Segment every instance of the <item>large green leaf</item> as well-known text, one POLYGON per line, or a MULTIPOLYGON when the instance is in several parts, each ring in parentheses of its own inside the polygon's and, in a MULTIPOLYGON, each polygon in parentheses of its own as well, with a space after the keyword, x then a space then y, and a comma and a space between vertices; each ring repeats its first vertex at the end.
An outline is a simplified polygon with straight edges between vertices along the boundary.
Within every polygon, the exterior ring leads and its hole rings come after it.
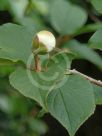
POLYGON ((0 26, 0 58, 8 59, 16 62, 16 61, 20 60, 26 63, 31 53, 31 49, 32 39, 34 35, 32 33, 28 32, 26 28, 25 27, 14 24, 6 24, 2 26, 0 26))
POLYGON ((91 0, 91 2, 93 6, 98 12, 102 14, 102 0, 91 0))
POLYGON ((102 29, 100 29, 96 31, 90 39, 89 42, 89 46, 92 48, 98 49, 102 50, 102 29))
MULTIPOLYGON (((46 91, 47 90, 41 90, 43 92, 41 92, 40 93, 40 89, 35 86, 37 85, 33 85, 32 80, 30 82, 30 78, 29 78, 26 70, 24 69, 18 69, 13 73, 11 74, 10 78, 10 82, 12 86, 25 96, 33 99, 37 101, 41 106, 45 107, 44 104, 44 100, 42 95, 45 95, 46 91)), ((35 79, 33 79, 36 83, 36 80, 38 80, 37 74, 34 72, 32 72, 32 77, 35 79)))
POLYGON ((95 98, 96 102, 96 104, 101 105, 102 103, 102 87, 95 85, 93 85, 94 89, 95 98))
POLYGON ((54 0, 51 5, 51 12, 50 14, 51 18, 51 22, 53 26, 59 33, 64 34, 73 34, 77 29, 82 27, 85 23, 87 19, 87 15, 85 11, 81 8, 77 6, 73 5, 67 1, 63 0, 54 0))
POLYGON ((47 70, 44 72, 39 72, 31 71, 28 69, 21 69, 21 68, 16 70, 15 72, 11 74, 10 78, 10 82, 12 86, 25 96, 33 99, 37 101, 40 105, 46 109, 45 101, 47 93, 52 90, 55 84, 64 77, 65 71, 68 68, 66 67, 70 67, 70 62, 68 58, 69 57, 64 54, 59 54, 54 56, 53 56, 49 62, 48 62, 47 66, 47 70), (67 56, 66 57, 65 61, 63 55, 67 56))
POLYGON ((76 131, 94 112, 95 108, 95 102, 93 93, 93 89, 90 83, 82 77, 77 75, 71 75, 68 79, 67 83, 63 86, 60 88, 56 90, 54 90, 48 95, 47 102, 48 109, 52 116, 54 116, 68 131, 70 135, 70 136, 74 136, 76 131))
POLYGON ((102 60, 101 56, 99 56, 96 52, 89 48, 88 47, 86 44, 82 44, 75 40, 72 40, 68 42, 63 46, 66 48, 72 49, 70 50, 72 51, 77 54, 75 55, 79 58, 85 59, 89 61, 97 66, 101 69, 102 69, 102 60))

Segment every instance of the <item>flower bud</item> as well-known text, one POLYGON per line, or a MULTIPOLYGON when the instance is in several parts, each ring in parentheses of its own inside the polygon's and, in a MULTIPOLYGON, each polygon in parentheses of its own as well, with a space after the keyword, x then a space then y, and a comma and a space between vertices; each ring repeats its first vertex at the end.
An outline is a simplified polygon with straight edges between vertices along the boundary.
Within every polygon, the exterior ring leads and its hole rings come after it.
POLYGON ((52 51, 55 47, 56 43, 56 40, 54 36, 51 32, 43 30, 43 31, 38 32, 34 38, 33 41, 33 45, 32 43, 33 47, 32 49, 33 51, 34 52, 40 54, 45 54, 52 51))

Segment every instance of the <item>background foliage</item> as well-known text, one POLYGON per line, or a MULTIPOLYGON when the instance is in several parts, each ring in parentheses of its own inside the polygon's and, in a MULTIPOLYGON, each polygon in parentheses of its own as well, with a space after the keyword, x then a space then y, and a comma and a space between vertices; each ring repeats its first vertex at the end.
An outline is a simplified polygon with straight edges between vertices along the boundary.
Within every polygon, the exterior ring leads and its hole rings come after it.
MULTIPOLYGON (((73 57, 73 62, 71 68, 76 68, 80 71, 97 79, 102 79, 102 51, 102 21, 101 23, 102 15, 102 0, 84 0, 86 1, 78 0, 12 0, 0 0, 0 24, 9 23, 13 22, 15 24, 6 24, 0 27, 0 94, 0 136, 19 136, 23 135, 28 136, 53 135, 57 136, 62 135, 68 135, 64 128, 58 124, 58 122, 46 114, 43 118, 39 118, 42 117, 44 111, 41 111, 41 107, 34 101, 23 96, 24 95, 34 99, 46 110, 45 102, 43 101, 45 96, 41 95, 42 99, 38 96, 38 89, 36 94, 28 94, 27 91, 33 88, 27 79, 24 68, 26 62, 31 52, 31 48, 28 47, 31 45, 32 38, 36 32, 44 29, 52 31, 55 35, 57 40, 57 46, 62 49, 65 48, 70 49, 71 53, 71 60, 73 57), (9 75, 14 72, 10 77, 10 82, 16 89, 20 91, 23 95, 17 92, 9 83, 9 75), (44 120, 49 125, 47 126, 44 122, 44 120), (20 84, 24 81, 26 81, 24 84, 20 84), (49 126, 49 130, 52 130, 48 132, 48 126, 49 126), (22 69, 18 67, 23 67, 22 69), (17 69, 15 72, 16 67, 17 69), (39 116, 38 118, 35 117, 39 116)), ((95 103, 101 106, 102 102, 102 87, 94 86, 95 102, 94 104, 93 99, 92 89, 89 82, 79 76, 74 75, 69 78, 68 83, 59 90, 57 89, 51 92, 51 93, 48 97, 48 109, 53 116, 65 127, 72 136, 78 128, 93 112, 95 108, 95 103), (67 117, 67 112, 63 112, 63 117, 61 111, 65 111, 65 107, 67 111, 70 109, 69 117, 67 117), (67 94, 66 90, 69 88, 70 85, 71 91, 67 94), (51 102, 56 97, 56 104, 51 102), (73 100, 74 96, 80 104, 73 100), (72 93, 74 90, 73 86, 76 86, 76 91, 72 93), (64 102, 62 102, 62 95, 64 98, 64 102), (78 111, 77 108, 73 109, 73 107, 78 107, 78 111), (80 93, 80 99, 78 98, 80 93), (90 105, 86 105, 87 102, 90 105), (55 106, 53 109, 53 104, 55 106), (83 93, 81 92, 83 89, 83 93), (79 115, 81 116, 79 119, 79 115), (82 83, 84 86, 83 88, 82 83)), ((102 136, 102 131, 101 129, 102 125, 100 120, 102 119, 101 114, 101 108, 98 108, 95 114, 91 119, 87 121, 85 125, 89 129, 86 129, 83 125, 76 135, 95 136, 102 136)), ((48 75, 54 72, 59 70, 62 75, 66 67, 66 64, 58 54, 57 58, 59 61, 61 66, 65 66, 61 69, 56 68, 56 64, 53 64, 49 71, 44 74, 48 75)), ((34 76, 38 81, 39 79, 35 73, 34 76)), ((68 59, 68 64, 70 68, 70 60, 70 59, 68 59)), ((50 85, 47 85, 51 87, 53 85, 53 81, 50 85)), ((46 88, 43 94, 47 93, 46 88)))

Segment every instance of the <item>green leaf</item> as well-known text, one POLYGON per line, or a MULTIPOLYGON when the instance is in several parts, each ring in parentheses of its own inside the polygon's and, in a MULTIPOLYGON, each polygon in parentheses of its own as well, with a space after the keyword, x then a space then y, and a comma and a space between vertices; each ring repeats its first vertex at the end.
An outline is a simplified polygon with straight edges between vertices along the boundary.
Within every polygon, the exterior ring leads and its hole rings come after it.
POLYGON ((60 88, 56 90, 53 90, 48 96, 47 101, 48 109, 52 116, 54 116, 68 131, 70 135, 70 136, 74 136, 76 131, 94 112, 95 108, 95 102, 93 93, 93 89, 90 83, 82 77, 77 75, 71 75, 68 79, 66 84, 60 88))
POLYGON ((98 49, 102 50, 102 29, 100 29, 96 31, 90 39, 89 41, 89 45, 91 48, 98 49))
POLYGON ((51 14, 50 12, 51 19, 51 23, 53 26, 59 33, 64 34, 71 34, 75 33, 77 29, 81 28, 85 23, 87 20, 87 15, 85 11, 80 7, 73 5, 67 1, 63 0, 54 0, 51 5, 51 14))
POLYGON ((31 54, 32 50, 31 52, 32 41, 34 34, 31 33, 27 31, 27 29, 25 27, 14 24, 6 24, 2 26, 0 26, 0 58, 7 59, 11 60, 15 62, 19 60, 20 60, 26 63, 28 59, 31 54))
POLYGON ((37 0, 32 0, 32 5, 33 3, 34 7, 41 15, 46 16, 48 14, 49 6, 49 1, 43 0, 39 0, 35 1, 37 0))
POLYGON ((89 48, 88 47, 86 44, 82 44, 75 40, 72 40, 68 42, 63 46, 66 48, 72 49, 70 50, 73 51, 75 53, 76 53, 77 58, 80 58, 85 59, 89 61, 97 66, 102 70, 102 60, 101 56, 99 56, 96 52, 89 48))
POLYGON ((96 104, 101 105, 102 103, 102 87, 95 85, 93 85, 94 89, 95 98, 96 104))
POLYGON ((77 31, 74 35, 76 36, 81 34, 86 33, 94 32, 99 29, 102 29, 102 23, 92 23, 94 24, 89 24, 84 26, 77 31))
POLYGON ((10 97, 8 97, 4 95, 0 95, 0 110, 6 113, 10 113, 12 109, 11 102, 9 98, 10 97))
POLYGON ((9 0, 0 0, 0 10, 7 10, 8 9, 10 5, 9 4, 9 0))
POLYGON ((91 0, 91 2, 93 6, 98 12, 102 14, 102 0, 91 0))
POLYGON ((33 99, 39 103, 45 110, 46 108, 45 100, 48 92, 51 91, 56 83, 57 82, 64 77, 65 71, 70 65, 70 60, 69 62, 68 56, 66 59, 68 60, 64 60, 64 58, 62 54, 58 54, 58 55, 53 56, 48 64, 48 66, 47 71, 43 72, 38 72, 32 71, 28 69, 21 69, 21 68, 16 70, 15 72, 11 74, 10 78, 10 82, 12 86, 25 96, 33 99))
POLYGON ((74 0, 68 0, 71 2, 79 5, 83 4, 83 1, 81 0, 76 0, 78 1, 74 0))
POLYGON ((33 35, 39 31, 44 30, 42 29, 46 29, 44 25, 41 21, 42 20, 37 20, 37 17, 34 18, 34 19, 30 17, 25 17, 21 18, 16 18, 15 21, 23 26, 25 26, 28 31, 31 31, 29 32, 33 34, 33 35))
POLYGON ((38 102, 41 106, 45 108, 44 102, 44 98, 47 92, 47 90, 42 90, 38 87, 37 86, 38 81, 39 83, 38 85, 40 86, 41 81, 39 81, 39 77, 37 73, 33 72, 31 73, 32 79, 32 80, 30 79, 28 75, 26 70, 24 69, 18 69, 13 73, 11 74, 10 79, 10 84, 22 94, 27 97, 33 99, 38 102))
POLYGON ((30 130, 30 131, 33 130, 33 135, 35 131, 37 133, 40 135, 36 135, 35 133, 35 136, 43 135, 47 132, 48 128, 46 124, 42 121, 37 119, 37 118, 32 117, 28 119, 28 124, 31 129, 30 130))
POLYGON ((10 0, 9 0, 10 8, 10 10, 11 14, 12 14, 16 17, 23 17, 25 13, 25 11, 28 5, 28 0, 12 0, 14 1, 10 0))

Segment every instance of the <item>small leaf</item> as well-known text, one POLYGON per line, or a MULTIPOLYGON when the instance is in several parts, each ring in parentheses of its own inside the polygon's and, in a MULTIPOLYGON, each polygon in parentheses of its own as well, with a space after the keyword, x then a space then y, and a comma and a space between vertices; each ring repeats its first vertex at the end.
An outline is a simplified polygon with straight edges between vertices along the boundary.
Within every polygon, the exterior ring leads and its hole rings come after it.
POLYGON ((54 0, 51 5, 51 14, 50 12, 51 19, 51 23, 53 26, 59 33, 64 34, 71 34, 75 33, 77 29, 81 28, 85 23, 87 20, 87 15, 85 11, 80 7, 73 5, 67 1, 63 0, 54 0))
POLYGON ((90 39, 89 41, 89 45, 91 48, 98 49, 102 50, 102 29, 100 29, 96 31, 90 39))
POLYGON ((89 48, 88 47, 86 44, 82 44, 75 40, 72 40, 68 42, 63 46, 66 48, 72 49, 70 50, 73 51, 75 54, 76 52, 77 59, 80 58, 85 59, 89 61, 97 66, 102 70, 102 60, 101 56, 100 56, 93 50, 89 48))
POLYGON ((30 131, 33 130, 33 132, 32 134, 36 135, 34 136, 44 135, 45 135, 45 134, 48 130, 48 128, 46 124, 42 121, 37 119, 38 118, 31 117, 29 118, 28 119, 28 125, 30 129, 30 131), (33 133, 36 132, 38 134, 33 133))
POLYGON ((96 104, 101 105, 102 103, 102 87, 95 85, 93 85, 94 89, 95 98, 96 104))
POLYGON ((102 14, 102 0, 91 0, 91 2, 93 6, 98 12, 102 14))
POLYGON ((74 35, 76 36, 81 34, 86 33, 94 32, 99 29, 102 29, 102 23, 92 23, 94 24, 89 24, 84 26, 77 31, 74 35))
POLYGON ((70 136, 74 136, 76 131, 77 131, 80 126, 94 113, 95 107, 95 103, 93 91, 93 88, 89 82, 82 77, 77 75, 71 75, 68 79, 66 84, 60 88, 56 90, 54 90, 50 93, 49 94, 47 99, 47 103, 48 109, 52 116, 54 116, 68 131, 70 135, 70 136))
POLYGON ((25 11, 28 5, 28 0, 17 0, 19 1, 15 0, 11 1, 13 0, 9 0, 10 8, 11 14, 15 15, 13 16, 20 18, 18 17, 23 17, 25 13, 25 11))

